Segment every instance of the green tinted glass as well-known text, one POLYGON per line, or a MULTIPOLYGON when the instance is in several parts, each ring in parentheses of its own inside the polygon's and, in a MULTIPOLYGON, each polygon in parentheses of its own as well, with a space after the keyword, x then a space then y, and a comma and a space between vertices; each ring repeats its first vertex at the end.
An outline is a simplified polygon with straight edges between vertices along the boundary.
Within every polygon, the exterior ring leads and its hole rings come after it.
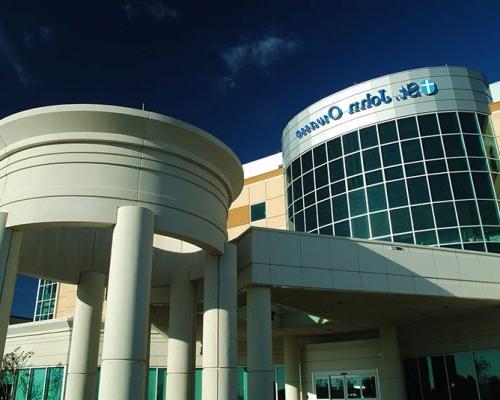
POLYGON ((481 218, 483 225, 498 225, 500 222, 499 220, 497 207, 495 201, 478 200, 478 204, 481 218))
POLYGON ((452 200, 452 195, 449 180, 448 174, 440 174, 438 175, 431 175, 427 178, 429 178, 429 183, 431 191, 432 200, 436 201, 452 200))
POLYGON ((48 368, 48 372, 47 381, 45 391, 46 392, 45 396, 45 400, 60 400, 61 398, 63 378, 63 367, 56 367, 54 368, 48 368))
POLYGON ((464 134, 463 137, 468 156, 471 157, 483 157, 484 155, 481 138, 479 135, 470 135, 464 134))
POLYGON ((411 207, 411 211, 413 219, 414 229, 416 230, 420 230, 434 228, 434 223, 433 218, 432 209, 430 205, 423 205, 411 207))
POLYGON ((265 202, 255 204, 251 205, 251 221, 255 221, 259 220, 267 218, 266 217, 266 206, 265 202))
POLYGON ((365 192, 362 188, 361 190, 354 191, 349 193, 349 197, 350 215, 353 216, 359 215, 365 213, 367 209, 366 206, 365 192))
POLYGON ((482 241, 483 237, 482 232, 480 227, 468 227, 466 228, 461 228, 462 238, 463 242, 475 242, 482 241))
POLYGON ((459 117, 460 123, 462 130, 462 132, 467 133, 479 133, 478 124, 477 126, 476 118, 474 113, 460 112, 459 113, 459 117))
POLYGON ((458 229, 439 229, 438 231, 438 235, 440 243, 441 244, 443 244, 456 243, 461 241, 459 231, 458 229))
POLYGON ((332 205, 334 220, 337 221, 344 219, 348 217, 348 212, 347 199, 346 195, 339 195, 341 196, 337 196, 332 199, 332 205))
POLYGON ((418 232, 415 233, 415 243, 421 245, 432 245, 437 244, 437 240, 436 233, 433 229, 428 231, 418 232))
POLYGON ((370 212, 382 210, 387 208, 386 198, 385 193, 384 184, 373 186, 367 188, 368 201, 369 205, 370 212))
POLYGON ((345 157, 345 167, 347 176, 349 176, 357 174, 362 172, 361 164, 360 153, 355 153, 353 154, 345 157))
POLYGON ((345 221, 338 223, 334 224, 335 235, 338 236, 346 237, 350 237, 350 230, 349 221, 345 221))
POLYGON ((324 144, 317 146, 313 151, 314 161, 314 165, 317 166, 321 165, 326 162, 326 146, 324 144))
POLYGON ((17 375, 16 384, 15 396, 15 400, 25 400, 27 395, 29 383, 30 374, 30 370, 28 369, 23 369, 19 371, 18 371, 17 375))
POLYGON ((429 192, 426 179, 425 177, 420 177, 407 180, 408 188, 410 199, 411 204, 416 204, 429 202, 429 192))
POLYGON ((352 228, 352 236, 358 238, 369 238, 369 233, 368 220, 367 216, 361 216, 363 217, 354 218, 351 220, 352 228))
POLYGON ((425 157, 427 159, 444 158, 444 154, 442 145, 440 137, 431 137, 422 139, 422 143, 425 157))
POLYGON ((46 369, 44 368, 32 368, 31 381, 29 395, 29 400, 44 400, 42 399, 44 389, 46 369))
POLYGON ((401 208, 403 209, 390 210, 390 216, 392 228, 393 233, 400 233, 404 232, 411 231, 411 223, 409 209, 407 208, 401 208))
POLYGON ((390 207, 397 207, 409 204, 408 203, 405 184, 403 180, 395 181, 387 183, 387 192, 389 204, 390 207))
POLYGON ((335 138, 337 139, 330 140, 327 144, 328 159, 331 160, 335 159, 342 156, 342 146, 340 138, 335 138))
POLYGON ((363 163, 365 171, 368 171, 380 168, 381 166, 381 162, 380 158, 379 149, 377 148, 371 148, 373 149, 365 150, 363 152, 363 163))
POLYGON ((437 135, 440 133, 438 125, 437 118, 435 114, 428 114, 424 115, 418 116, 418 123, 421 136, 437 135))
POLYGON ((148 385, 148 400, 156 400, 156 387, 157 379, 156 368, 150 368, 149 370, 148 385))
POLYGON ((462 136, 457 134, 458 135, 447 135, 443 136, 444 147, 447 157, 457 157, 464 156, 465 152, 462 141, 462 136))
POLYGON ((383 123, 378 125, 379 136, 381 145, 382 144, 387 143, 398 140, 397 134, 396 125, 394 121, 388 121, 390 122, 383 123))
POLYGON ((319 203, 318 204, 318 226, 321 226, 329 224, 332 222, 331 202, 328 200, 326 200, 319 203))
POLYGON ((403 156, 404 161, 407 162, 418 161, 422 160, 422 152, 420 144, 420 140, 407 140, 409 141, 402 142, 401 145, 403 156))
POLYGON ((450 175, 453 191, 455 199, 460 199, 473 198, 473 192, 469 173, 454 173, 450 175))
POLYGON ((437 203, 433 204, 434 213, 436 221, 437 226, 440 227, 456 226, 457 222, 454 208, 451 202, 445 203, 437 203))
POLYGON ((479 218, 475 202, 473 201, 457 201, 456 206, 459 223, 462 225, 479 225, 479 218))
POLYGON ((359 145, 358 132, 356 131, 343 135, 342 139, 344 154, 348 154, 359 150, 359 145))
POLYGON ((384 236, 390 234, 390 230, 388 214, 387 212, 380 212, 370 215, 370 220, 372 233, 372 237, 384 236))
POLYGON ((408 117, 410 118, 399 119, 397 122, 398 126, 399 134, 401 140, 416 137, 418 136, 418 131, 416 122, 415 117, 408 117))
POLYGON ((441 129, 442 134, 453 133, 459 133, 460 131, 457 116, 455 112, 448 112, 446 113, 439 113, 439 121, 441 129))
POLYGON ((366 148, 374 146, 378 144, 378 140, 376 126, 374 125, 369 127, 367 127, 359 130, 360 134, 361 146, 362 148, 366 148))
POLYGON ((390 166, 398 164, 402 163, 401 162, 401 158, 400 154, 399 145, 398 143, 392 143, 394 144, 387 145, 382 147, 382 157, 384 164, 384 166, 390 166))

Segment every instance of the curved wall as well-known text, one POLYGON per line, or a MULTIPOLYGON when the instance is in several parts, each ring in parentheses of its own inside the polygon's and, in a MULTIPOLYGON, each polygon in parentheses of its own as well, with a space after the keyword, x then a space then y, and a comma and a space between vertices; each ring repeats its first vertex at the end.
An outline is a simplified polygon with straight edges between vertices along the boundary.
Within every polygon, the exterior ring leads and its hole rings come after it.
POLYGON ((497 146, 489 115, 489 92, 481 75, 465 68, 438 67, 419 69, 381 77, 355 86, 325 98, 300 113, 290 121, 283 133, 284 166, 286 171, 289 225, 296 230, 319 233, 478 250, 500 251, 500 226, 497 199, 500 165, 497 146))

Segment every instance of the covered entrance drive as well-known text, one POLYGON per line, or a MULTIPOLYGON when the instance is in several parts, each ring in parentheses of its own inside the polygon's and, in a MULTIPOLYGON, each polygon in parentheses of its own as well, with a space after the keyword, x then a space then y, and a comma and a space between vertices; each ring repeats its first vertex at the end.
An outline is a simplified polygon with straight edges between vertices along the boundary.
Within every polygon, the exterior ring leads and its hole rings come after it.
POLYGON ((363 399, 375 400, 379 398, 378 391, 378 381, 376 371, 350 371, 346 372, 342 372, 320 373, 314 374, 314 384, 317 400, 334 400, 363 399))

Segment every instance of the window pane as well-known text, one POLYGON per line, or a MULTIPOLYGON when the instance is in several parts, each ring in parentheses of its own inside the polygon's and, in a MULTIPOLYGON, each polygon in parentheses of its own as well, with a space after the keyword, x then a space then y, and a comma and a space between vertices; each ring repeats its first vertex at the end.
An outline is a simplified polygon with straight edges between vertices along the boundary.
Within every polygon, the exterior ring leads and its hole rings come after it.
POLYGON ((401 140, 419 136, 418 135, 418 131, 416 122, 415 117, 408 117, 410 118, 399 119, 397 123, 398 123, 399 135, 401 140))
POLYGON ((32 371, 31 381, 30 388, 30 392, 29 396, 30 400, 42 400, 44 386, 45 380, 45 375, 46 371, 45 368, 33 368, 32 371))
POLYGON ((307 173, 302 177, 304 194, 308 193, 314 190, 314 176, 313 171, 311 171, 307 173))
POLYGON ((459 223, 462 225, 479 225, 479 217, 477 211, 476 205, 474 201, 456 201, 456 206, 459 223))
POLYGON ((361 165, 360 153, 356 153, 349 156, 345 157, 345 164, 346 172, 347 176, 349 176, 357 174, 362 172, 361 165))
POLYGON ((381 162, 380 158, 379 149, 377 148, 371 148, 373 149, 365 150, 363 152, 363 162, 365 171, 369 171, 375 169, 377 169, 381 167, 381 162))
POLYGON ((331 185, 332 196, 336 196, 335 195, 344 193, 346 191, 345 180, 344 180, 331 185))
POLYGON ((429 176, 429 183, 431 191, 432 199, 434 201, 438 201, 451 200, 452 198, 451 190, 448 175, 446 174, 441 174, 439 175, 433 175, 429 176))
POLYGON ((417 359, 413 358, 403 360, 403 366, 405 379, 406 393, 406 400, 421 400, 421 395, 419 377, 418 370, 417 359))
POLYGON ((361 216, 363 217, 354 218, 351 220, 352 228, 352 236, 356 238, 369 238, 369 233, 368 220, 367 216, 361 216))
POLYGON ((343 159, 339 159, 329 163, 330 180, 331 178, 332 182, 334 182, 344 178, 345 177, 344 170, 343 159))
POLYGON ((461 241, 458 229, 454 228, 452 229, 439 229, 438 231, 438 235, 440 243, 441 244, 457 243, 461 241))
POLYGON ((433 229, 429 231, 417 232, 415 234, 415 244, 424 245, 432 245, 437 244, 437 240, 436 233, 433 229))
POLYGON ((300 158, 298 158, 292 162, 292 178, 294 179, 298 178, 301 174, 301 167, 300 158))
POLYGON ((369 127, 361 129, 360 130, 360 134, 361 146, 362 148, 366 148, 374 146, 378 144, 378 140, 376 126, 374 125, 369 127))
POLYGON ((336 138, 336 139, 331 140, 327 143, 327 147, 328 155, 329 160, 332 160, 342 156, 342 147, 340 138, 336 138))
POLYGON ((404 177, 402 166, 397 166, 389 168, 385 168, 384 173, 387 181, 396 179, 400 179, 404 177))
POLYGON ((461 228, 462 237, 462 241, 465 242, 474 242, 483 241, 483 237, 482 232, 480 227, 469 227, 465 228, 461 228))
POLYGON ((62 387, 63 379, 63 368, 59 367, 52 368, 48 368, 48 373, 46 389, 46 393, 45 400, 60 400, 61 398, 62 387))
POLYGON ((311 170, 313 167, 312 155, 312 151, 308 151, 308 152, 303 154, 301 158, 302 158, 302 172, 304 173, 311 170))
POLYGON ((385 185, 381 184, 367 188, 368 201, 369 205, 370 212, 382 210, 387 208, 386 198, 385 193, 384 186, 385 185))
POLYGON ((379 133, 380 141, 381 144, 390 142, 398 140, 397 135, 396 125, 394 121, 388 121, 390 122, 383 123, 378 125, 378 129, 379 133))
POLYGON ((446 378, 446 374, 444 362, 444 358, 441 356, 432 356, 419 358, 419 368, 423 394, 425 399, 440 400, 444 400, 448 399, 448 384, 446 378))
POLYGON ((342 140, 343 144, 344 154, 348 154, 359 150, 359 147, 358 132, 356 131, 343 135, 342 140))
POLYGON ((350 230, 349 221, 345 221, 338 223, 334 224, 335 234, 336 236, 349 237, 350 237, 350 230))
POLYGON ((476 135, 463 135, 464 141, 468 156, 470 157, 471 156, 484 157, 484 153, 483 150, 480 136, 476 135))
POLYGON ((455 174, 450 174, 452 185, 454 195, 455 199, 473 198, 473 194, 472 187, 470 179, 470 175, 467 173, 453 173, 455 174))
POLYGON ((15 400, 25 400, 26 398, 27 392, 28 390, 30 370, 28 369, 23 369, 19 371, 18 370, 16 382, 15 400))
POLYGON ((375 377, 371 376, 363 376, 362 375, 361 380, 362 398, 376 398, 377 396, 376 386, 375 381, 375 377))
POLYGON ((334 220, 337 221, 341 220, 348 217, 348 214, 347 199, 346 195, 339 195, 341 196, 334 197, 332 200, 332 205, 334 220))
POLYGON ((387 145, 382 147, 382 156, 384 164, 384 166, 389 166, 399 164, 401 163, 401 159, 399 147, 398 143, 393 143, 395 144, 387 145))
POLYGON ((488 173, 481 173, 473 172, 472 175, 472 180, 474 185, 475 191, 477 198, 481 198, 492 199, 494 198, 493 190, 492 189, 490 177, 488 173))
POLYGON ((313 206, 308 208, 305 211, 305 217, 306 231, 309 232, 317 228, 318 227, 317 222, 316 208, 317 207, 313 206))
POLYGON ((416 230, 420 230, 434 228, 434 224, 432 212, 432 209, 430 205, 422 205, 420 206, 415 206, 411 208, 412 215, 413 219, 414 229, 416 230))
POLYGON ((451 133, 459 133, 460 131, 457 118, 456 113, 452 112, 447 112, 449 113, 439 113, 439 120, 442 134, 451 133))
POLYGON ((291 166, 289 166, 286 170, 286 185, 289 185, 290 184, 292 179, 291 176, 291 166))
POLYGON ((473 361, 472 354, 467 352, 468 353, 459 353, 452 355, 446 355, 446 363, 452 400, 477 400, 479 399, 477 391, 475 370, 473 361))
POLYGON ((401 208, 403 209, 391 210, 390 214, 392 229, 393 233, 399 233, 404 232, 411 231, 411 223, 409 209, 407 208, 401 208))
POLYGON ((349 200, 350 212, 351 216, 354 216, 366 213, 366 208, 365 191, 363 189, 352 192, 349 193, 349 200))
POLYGON ((397 207, 407 205, 408 203, 405 184, 403 180, 399 180, 401 181, 396 181, 387 183, 387 193, 390 207, 397 207))
POLYGON ((492 400, 500 398, 500 350, 493 350, 489 351, 473 352, 476 373, 479 385, 479 389, 482 400, 492 400))
POLYGON ((300 178, 296 180, 292 183, 293 187, 294 198, 297 199, 301 197, 302 197, 303 193, 302 188, 302 178, 300 178))
POLYGON ((437 119, 435 114, 427 114, 429 115, 424 115, 418 116, 418 120, 419 128, 421 136, 438 135, 439 131, 437 119))
POLYGON ((426 179, 425 177, 421 177, 417 178, 407 179, 410 202, 412 204, 426 203, 430 201, 429 196, 429 192, 426 179))
POLYGON ((329 200, 327 200, 320 203, 318 203, 318 216, 319 224, 317 225, 321 226, 329 224, 332 222, 331 203, 329 200))
POLYGON ((320 189, 316 192, 317 196, 317 200, 318 202, 325 199, 329 197, 329 188, 327 187, 325 187, 320 189))
POLYGON ((453 203, 441 203, 433 204, 434 214, 436 219, 436 223, 438 227, 456 226, 457 222, 454 208, 453 203))
POLYGON ((463 146, 462 139, 461 135, 447 135, 443 137, 444 146, 446 153, 447 157, 456 157, 465 155, 465 151, 463 146))
POLYGON ((478 200, 478 204, 481 218, 483 225, 498 225, 500 222, 498 217, 498 213, 495 201, 478 200))
POLYGON ((390 233, 389 221, 387 212, 381 212, 379 213, 371 214, 370 217, 371 228, 372 232, 372 236, 375 237, 389 235, 390 233))
POLYGON ((326 147, 323 143, 323 145, 318 146, 313 150, 314 160, 314 166, 318 166, 326 162, 326 147))
POLYGON ((422 139, 422 143, 425 157, 426 159, 443 158, 444 154, 442 146, 440 137, 431 137, 422 139))
POLYGON ((485 239, 488 241, 495 242, 499 242, 500 240, 500 228, 496 227, 484 227, 485 239))
POLYGON ((308 194, 304 197, 304 207, 307 207, 315 203, 316 202, 316 198, 314 190, 313 192, 312 192, 308 194))
POLYGON ((314 170, 315 172, 315 178, 316 188, 319 188, 328 184, 329 182, 328 176, 327 167, 328 166, 324 165, 320 167, 319 167, 314 170))
POLYGON ((458 158, 456 159, 448 159, 448 164, 450 171, 461 171, 468 170, 468 166, 467 161, 465 158, 458 158))
POLYGON ((156 400, 156 368, 149 368, 148 390, 148 400, 156 400))
POLYGON ((488 171, 488 167, 486 161, 486 159, 484 158, 469 157, 469 161, 470 167, 471 170, 484 171, 488 171))
POLYGON ((324 227, 320 228, 320 234, 322 234, 332 236, 333 234, 333 227, 332 225, 328 225, 326 226, 322 226, 324 227))
POLYGON ((380 171, 376 171, 369 173, 366 174, 366 184, 369 185, 378 183, 383 181, 383 178, 382 171, 378 170, 380 171))
POLYGON ((480 127, 481 133, 487 135, 494 136, 494 133, 488 116, 483 114, 477 114, 478 119, 480 127))
POLYGON ((426 161, 426 165, 427 171, 430 174, 434 173, 447 172, 447 168, 445 159, 441 159, 439 160, 426 161))
POLYGON ((319 400, 322 399, 329 399, 328 380, 328 378, 324 377, 326 378, 316 378, 315 381, 316 398, 319 400))
POLYGON ((306 231, 305 230, 304 217, 304 213, 305 212, 301 211, 295 215, 294 219, 295 227, 295 231, 302 232, 306 231))
POLYGON ((251 205, 251 222, 267 218, 266 217, 266 206, 265 202, 255 204, 251 205))
POLYGON ((467 133, 479 133, 479 131, 474 113, 460 112, 459 113, 459 117, 460 123, 462 130, 462 132, 467 133))
POLYGON ((495 138, 487 136, 482 137, 487 157, 491 158, 495 158, 498 159, 499 157, 498 153, 497 142, 495 138))
POLYGON ((330 399, 335 400, 340 399, 344 400, 345 399, 344 394, 344 379, 341 377, 335 377, 331 376, 330 379, 330 399))
POLYGON ((419 140, 410 140, 401 143, 403 155, 403 158, 405 162, 409 162, 422 160, 422 152, 419 140))
POLYGON ((359 188, 363 186, 364 184, 363 175, 358 175, 354 177, 348 179, 348 186, 349 190, 351 190, 359 188))
POLYGON ((405 243, 413 244, 414 242, 413 234, 412 233, 409 233, 405 234, 395 235, 394 234, 393 239, 394 242, 405 243))
POLYGON ((421 175, 425 174, 425 170, 424 165, 422 162, 417 162, 419 163, 414 163, 405 165, 405 170, 408 177, 414 176, 421 175))

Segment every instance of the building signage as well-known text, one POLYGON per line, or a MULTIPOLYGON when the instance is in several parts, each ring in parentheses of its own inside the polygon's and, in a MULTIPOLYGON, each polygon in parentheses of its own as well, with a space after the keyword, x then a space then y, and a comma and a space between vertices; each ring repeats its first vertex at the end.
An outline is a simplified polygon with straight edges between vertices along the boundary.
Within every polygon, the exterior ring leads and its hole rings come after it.
POLYGON ((312 132, 328 124, 332 121, 336 121, 341 119, 345 113, 352 115, 369 109, 378 107, 384 104, 389 104, 395 101, 403 101, 420 97, 423 95, 428 96, 433 95, 437 93, 437 86, 435 82, 429 79, 425 79, 419 83, 413 82, 402 85, 398 93, 392 96, 387 93, 386 89, 381 89, 374 93, 366 93, 364 97, 358 101, 351 102, 347 109, 343 110, 337 105, 330 106, 326 114, 310 122, 296 131, 296 136, 300 139, 312 132))

